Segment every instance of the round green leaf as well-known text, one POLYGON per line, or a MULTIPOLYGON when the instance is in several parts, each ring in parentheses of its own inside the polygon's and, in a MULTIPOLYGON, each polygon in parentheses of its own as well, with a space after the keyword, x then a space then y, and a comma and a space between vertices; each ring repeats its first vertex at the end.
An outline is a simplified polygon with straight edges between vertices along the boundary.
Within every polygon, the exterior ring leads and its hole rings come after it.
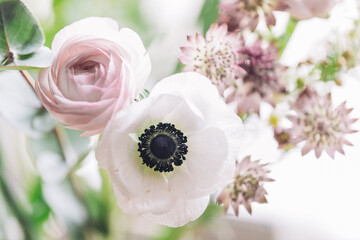
POLYGON ((44 44, 44 36, 38 24, 38 23, 29 10, 20 0, 0 0, 0 65, 6 65, 13 62, 19 55, 26 55, 34 52, 44 44))
POLYGON ((30 54, 26 55, 21 55, 16 59, 14 59, 14 62, 7 65, 3 66, 0 65, 0 71, 11 70, 40 70, 40 69, 48 67, 50 65, 51 61, 52 54, 50 49, 44 46, 42 46, 36 51, 30 54))

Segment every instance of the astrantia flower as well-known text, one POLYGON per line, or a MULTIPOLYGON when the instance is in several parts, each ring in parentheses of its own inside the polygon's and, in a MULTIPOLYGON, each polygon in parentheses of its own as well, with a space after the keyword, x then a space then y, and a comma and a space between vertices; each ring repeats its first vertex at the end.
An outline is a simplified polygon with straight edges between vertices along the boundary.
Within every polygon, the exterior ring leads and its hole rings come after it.
POLYGON ((349 115, 352 109, 346 109, 345 102, 335 108, 332 105, 331 98, 331 94, 320 96, 313 90, 306 88, 299 96, 293 107, 296 112, 296 115, 288 116, 289 120, 292 120, 293 126, 291 129, 291 133, 294 137, 293 142, 296 143, 306 141, 305 145, 302 150, 303 156, 314 148, 316 157, 319 158, 324 150, 325 150, 332 159, 336 151, 344 154, 343 145, 353 145, 345 139, 346 134, 357 132, 351 128, 353 123, 357 121, 357 119, 352 119, 349 115))
POLYGON ((224 209, 226 213, 231 205, 234 210, 236 217, 239 213, 239 206, 243 204, 247 211, 251 214, 252 210, 251 206, 251 202, 266 203, 267 201, 265 196, 267 193, 263 186, 264 182, 274 181, 267 176, 270 171, 265 168, 266 164, 260 164, 259 160, 255 161, 251 161, 249 156, 244 158, 241 162, 236 162, 236 170, 233 182, 232 182, 225 187, 219 196, 217 200, 220 204, 224 204, 224 209))
POLYGON ((205 209, 209 200, 209 195, 226 185, 231 179, 235 170, 235 158, 238 151, 243 127, 241 121, 231 109, 227 107, 221 99, 215 86, 211 84, 210 80, 200 74, 188 72, 171 76, 159 82, 152 90, 149 97, 139 102, 133 104, 118 113, 110 122, 105 130, 97 150, 97 157, 100 167, 107 169, 113 182, 114 189, 119 205, 124 212, 143 216, 156 223, 175 227, 183 225, 199 217, 205 209))
POLYGON ((201 34, 197 33, 196 36, 188 36, 186 46, 182 47, 181 48, 183 54, 179 59, 185 66, 183 71, 194 71, 202 74, 208 77, 213 83, 219 87, 220 85, 234 81, 237 73, 240 69, 237 65, 238 51, 240 47, 240 40, 235 34, 228 34, 226 24, 219 26, 213 24, 207 32, 205 39, 201 34))
POLYGON ((271 104, 275 104, 274 95, 275 94, 285 93, 285 87, 279 82, 280 75, 282 68, 277 61, 276 56, 276 52, 272 47, 263 48, 260 42, 256 42, 253 46, 246 46, 241 49, 239 57, 240 58, 239 65, 245 72, 243 73, 242 82, 232 85, 230 93, 227 97, 226 102, 237 102, 237 109, 238 113, 247 113, 252 112, 259 113, 259 109, 261 101, 265 101, 271 104))
POLYGON ((275 18, 272 12, 276 6, 276 0, 222 0, 220 4, 220 14, 218 20, 219 24, 227 24, 229 28, 229 31, 241 31, 248 28, 252 31, 254 31, 258 24, 259 20, 259 13, 261 10, 264 14, 267 25, 271 26, 275 24, 275 18))

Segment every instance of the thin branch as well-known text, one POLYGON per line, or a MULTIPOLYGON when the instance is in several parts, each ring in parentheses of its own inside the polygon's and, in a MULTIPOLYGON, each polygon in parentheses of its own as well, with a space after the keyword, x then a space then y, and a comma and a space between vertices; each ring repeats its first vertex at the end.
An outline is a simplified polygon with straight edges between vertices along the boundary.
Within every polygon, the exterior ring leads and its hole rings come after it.
POLYGON ((20 70, 21 75, 22 75, 29 85, 34 91, 35 93, 35 81, 31 76, 26 70, 20 70))
POLYGON ((62 131, 60 124, 56 125, 53 131, 58 141, 61 151, 62 155, 63 155, 64 159, 66 159, 66 152, 65 154, 66 150, 65 151, 66 147, 66 144, 64 138, 64 133, 62 131))

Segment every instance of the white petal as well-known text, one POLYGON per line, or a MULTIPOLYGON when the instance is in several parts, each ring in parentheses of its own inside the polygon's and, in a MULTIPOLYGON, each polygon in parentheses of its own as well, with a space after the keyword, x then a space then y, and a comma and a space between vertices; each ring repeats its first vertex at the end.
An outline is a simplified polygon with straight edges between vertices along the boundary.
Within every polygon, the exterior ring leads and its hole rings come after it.
POLYGON ((139 153, 137 151, 137 144, 131 136, 123 137, 119 134, 115 133, 110 140, 110 149, 112 162, 108 163, 112 165, 108 170, 112 180, 122 194, 127 197, 136 197, 139 195, 151 192, 152 195, 156 192, 165 194, 169 194, 169 189, 166 180, 162 174, 153 170, 142 164, 143 160, 139 157, 139 153))
POLYGON ((115 122, 111 122, 105 131, 98 145, 96 153, 96 158, 98 161, 100 167, 108 170, 110 175, 122 194, 128 197, 133 197, 144 192, 145 191, 143 171, 144 167, 137 151, 137 144, 133 138, 128 134, 122 132, 117 126, 122 123, 115 122))
POLYGON ((201 111, 203 115, 206 120, 205 127, 216 127, 222 130, 225 134, 228 141, 229 149, 229 154, 228 158, 235 160, 239 153, 243 149, 242 144, 244 128, 243 124, 241 120, 230 107, 225 104, 222 100, 218 99, 213 101, 199 98, 196 103, 196 105, 201 111), (211 105, 210 107, 208 102, 211 101, 211 105))
POLYGON ((175 124, 175 127, 182 131, 184 134, 189 133, 193 131, 200 130, 204 128, 204 124, 205 120, 202 114, 196 106, 190 102, 185 99, 182 99, 184 100, 180 103, 170 112, 164 117, 163 122, 166 122, 175 124))
POLYGON ((56 34, 52 43, 52 49, 54 56, 56 55, 63 44, 69 39, 78 35, 96 35, 101 36, 101 32, 112 31, 118 31, 118 26, 117 22, 109 18, 93 17, 87 17, 89 18, 82 19, 67 26, 62 29, 56 34))
POLYGON ((219 101, 218 103, 212 103, 212 111, 203 112, 205 119, 209 119, 206 123, 206 126, 216 126, 223 130, 228 141, 229 149, 229 153, 228 158, 234 161, 239 154, 240 151, 244 151, 243 148, 243 139, 244 127, 241 119, 223 102, 219 101))
POLYGON ((178 199, 174 207, 168 213, 160 215, 154 214, 148 214, 144 215, 145 218, 154 223, 165 225, 171 227, 179 227, 184 225, 191 221, 196 220, 205 210, 208 204, 209 200, 209 195, 201 198, 188 200, 182 199, 178 199))
POLYGON ((166 78, 158 82, 154 87, 151 92, 151 94, 172 93, 180 94, 191 100, 196 101, 199 95, 203 98, 214 100, 219 100, 219 94, 217 88, 213 85, 209 79, 202 75, 198 73, 192 72, 182 72, 184 73, 179 73, 166 78))
POLYGON ((173 173, 169 177, 169 184, 171 192, 179 197, 188 199, 195 198, 214 193, 232 179, 235 169, 235 163, 234 159, 228 159, 229 146, 224 133, 220 129, 214 128, 208 128, 200 132, 190 136, 188 142, 189 151, 184 162, 180 167, 176 167, 173 173))
POLYGON ((152 186, 152 189, 147 189, 144 193, 140 194, 135 197, 128 197, 122 194, 121 190, 114 180, 113 185, 114 192, 117 199, 117 202, 120 208, 125 212, 129 214, 141 214, 139 215, 148 214, 162 214, 166 213, 172 209, 177 199, 170 194, 166 190, 162 185, 156 182, 152 181, 148 182, 148 186, 152 186))
POLYGON ((118 182, 123 194, 129 197, 133 196, 142 192, 144 187, 145 177, 143 173, 143 169, 142 160, 138 155, 137 148, 137 144, 130 136, 124 137, 119 134, 117 134, 115 129, 115 134, 112 135, 109 143, 111 155, 108 161, 107 169, 114 182, 118 182))

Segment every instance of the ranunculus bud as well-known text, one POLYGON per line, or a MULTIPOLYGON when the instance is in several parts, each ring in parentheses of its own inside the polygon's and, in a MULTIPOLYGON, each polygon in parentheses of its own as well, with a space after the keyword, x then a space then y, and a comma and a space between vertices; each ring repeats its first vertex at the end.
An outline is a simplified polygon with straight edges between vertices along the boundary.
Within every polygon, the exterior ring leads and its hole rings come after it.
POLYGON ((70 128, 84 131, 83 136, 89 136, 101 133, 113 114, 131 102, 142 88, 149 75, 151 68, 150 59, 139 36, 132 30, 125 28, 119 29, 117 23, 113 20, 108 18, 90 17, 74 23, 64 28, 57 33, 52 43, 53 59, 50 66, 40 72, 36 86, 36 92, 44 106, 54 118, 66 124, 70 128))

